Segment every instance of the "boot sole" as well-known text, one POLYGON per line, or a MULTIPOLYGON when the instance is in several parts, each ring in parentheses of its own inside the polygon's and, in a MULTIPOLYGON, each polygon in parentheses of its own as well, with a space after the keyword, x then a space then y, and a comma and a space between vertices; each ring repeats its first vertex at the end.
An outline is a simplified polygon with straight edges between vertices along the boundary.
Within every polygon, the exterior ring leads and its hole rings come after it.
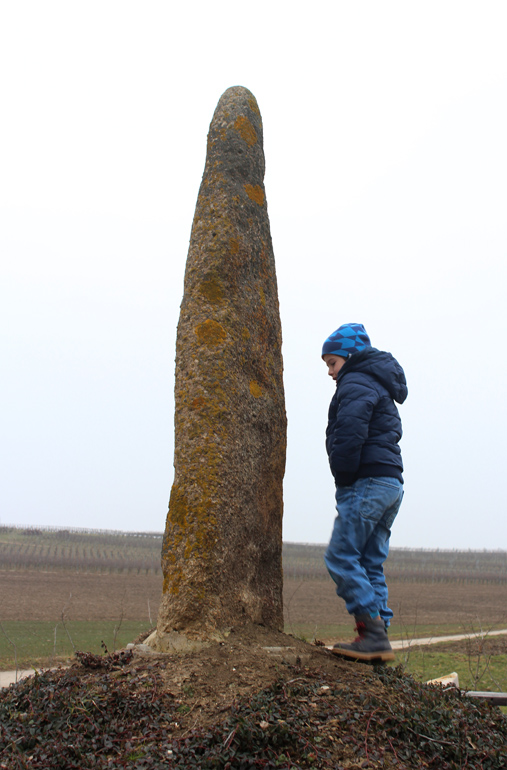
POLYGON ((389 650, 370 652, 366 653, 357 651, 337 648, 332 648, 331 651, 334 655, 347 658, 351 660, 355 660, 373 663, 377 662, 386 662, 395 660, 395 655, 393 651, 389 650))

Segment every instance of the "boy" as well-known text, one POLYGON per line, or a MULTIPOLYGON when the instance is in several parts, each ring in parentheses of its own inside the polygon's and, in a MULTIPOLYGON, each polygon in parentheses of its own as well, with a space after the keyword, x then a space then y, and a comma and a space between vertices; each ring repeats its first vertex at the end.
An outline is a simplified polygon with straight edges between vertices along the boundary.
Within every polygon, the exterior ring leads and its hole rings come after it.
POLYGON ((403 497, 403 467, 398 443, 402 435, 401 421, 395 402, 404 403, 408 392, 403 370, 391 354, 374 349, 362 324, 343 324, 327 338, 322 348, 322 357, 328 368, 328 373, 336 382, 336 391, 330 405, 326 435, 326 445, 330 466, 336 485, 336 506, 338 513, 325 558, 327 568, 336 585, 336 593, 345 600, 348 612, 355 616, 358 637, 350 644, 336 644, 333 649, 334 654, 358 660, 393 660, 394 655, 386 632, 393 614, 387 605, 388 592, 382 566, 388 554, 390 531, 403 497))

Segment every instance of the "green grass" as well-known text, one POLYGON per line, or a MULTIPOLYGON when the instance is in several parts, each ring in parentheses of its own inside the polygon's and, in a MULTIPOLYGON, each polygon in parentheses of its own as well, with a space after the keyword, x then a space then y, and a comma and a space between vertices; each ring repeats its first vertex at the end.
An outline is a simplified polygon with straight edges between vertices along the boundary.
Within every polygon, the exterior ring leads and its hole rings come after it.
MULTIPOLYGON (((402 664, 406 670, 416 678, 422 681, 439 678, 453 672, 458 673, 460 689, 499 692, 507 692, 507 666, 504 654, 491 655, 482 653, 467 653, 467 643, 464 639, 461 643, 463 651, 443 652, 438 643, 396 652, 396 664, 402 664)), ((453 634, 463 634, 465 630, 462 625, 434 626, 417 626, 415 630, 393 624, 389 634, 391 639, 407 639, 445 636, 453 634)), ((501 623, 498 628, 505 627, 501 623)))
POLYGON ((460 689, 499 692, 507 692, 507 667, 504 654, 486 656, 468 655, 464 647, 463 652, 440 652, 437 644, 426 647, 421 647, 405 652, 399 651, 396 655, 396 665, 402 664, 406 671, 418 679, 424 681, 441 677, 453 672, 458 673, 460 689))
POLYGON ((123 621, 118 630, 118 622, 112 621, 93 622, 87 621, 69 621, 65 623, 65 629, 61 622, 4 621, 0 626, 0 670, 8 670, 48 666, 55 662, 71 658, 75 650, 90 652, 100 654, 104 652, 102 641, 110 652, 119 649, 131 642, 141 633, 149 630, 150 626, 146 622, 132 621, 123 621))
MULTIPOLYGON (((435 624, 426 624, 408 625, 394 622, 389 629, 389 638, 392 640, 398 640, 403 639, 408 641, 418 638, 436 638, 442 636, 455 635, 469 632, 471 630, 464 628, 463 623, 458 623, 442 625, 441 623, 435 624)), ((504 627, 500 624, 498 628, 504 627)))
MULTIPOLYGON (((324 640, 352 640, 355 636, 353 619, 346 624, 322 624, 318 625, 306 623, 292 623, 285 626, 285 633, 292 635, 312 643, 315 639, 324 640)), ((393 624, 389 631, 389 639, 394 640, 403 639, 409 641, 416 638, 435 638, 439 636, 444 636, 464 633, 463 624, 456 623, 443 626, 441 624, 435 625, 418 625, 414 628, 405 626, 401 624, 393 624)))

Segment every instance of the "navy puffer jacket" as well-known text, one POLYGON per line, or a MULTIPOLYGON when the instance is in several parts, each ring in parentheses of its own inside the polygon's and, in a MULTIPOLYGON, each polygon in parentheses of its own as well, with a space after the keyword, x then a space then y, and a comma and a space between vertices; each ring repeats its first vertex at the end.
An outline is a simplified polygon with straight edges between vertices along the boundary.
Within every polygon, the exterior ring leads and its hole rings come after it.
POLYGON ((338 374, 336 382, 336 391, 330 405, 326 435, 326 445, 331 469, 337 485, 344 486, 350 485, 359 478, 386 476, 394 477, 402 481, 403 464, 398 443, 402 435, 401 419, 394 400, 401 404, 405 401, 408 391, 403 369, 391 354, 369 347, 351 356, 345 363, 338 374))

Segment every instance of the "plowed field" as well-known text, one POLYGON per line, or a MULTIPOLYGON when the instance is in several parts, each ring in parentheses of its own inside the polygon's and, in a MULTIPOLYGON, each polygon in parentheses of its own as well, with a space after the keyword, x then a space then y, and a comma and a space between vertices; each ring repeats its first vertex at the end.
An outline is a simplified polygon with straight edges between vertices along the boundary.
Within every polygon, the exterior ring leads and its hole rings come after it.
MULTIPOLYGON (((161 576, 148 575, 78 573, 74 572, 0 571, 0 622, 13 620, 54 621, 59 620, 63 611, 68 620, 116 620, 121 613, 125 620, 144 621, 155 624, 161 592, 161 576)), ((505 586, 492 584, 426 583, 392 582, 390 586, 391 605, 395 613, 392 631, 394 636, 398 634, 420 636, 422 631, 438 634, 455 630, 456 632, 507 625, 507 593, 505 586)), ((331 580, 286 580, 284 588, 285 632, 303 635, 307 638, 331 639, 339 627, 349 628, 351 623, 342 603, 335 595, 331 580)))

